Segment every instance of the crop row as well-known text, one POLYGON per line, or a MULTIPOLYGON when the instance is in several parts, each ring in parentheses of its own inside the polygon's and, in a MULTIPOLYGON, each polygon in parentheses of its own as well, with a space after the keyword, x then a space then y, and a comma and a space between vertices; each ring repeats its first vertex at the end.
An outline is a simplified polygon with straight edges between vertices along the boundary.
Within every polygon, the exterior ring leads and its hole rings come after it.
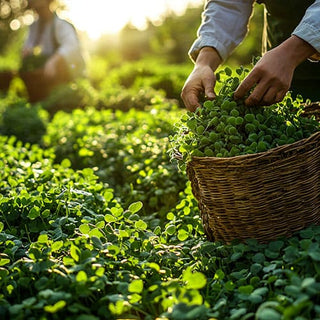
POLYGON ((173 102, 160 95, 142 109, 118 110, 86 106, 80 109, 50 113, 44 105, 29 105, 22 99, 10 96, 0 99, 0 176, 0 319, 55 319, 78 320, 119 319, 145 319, 196 320, 215 319, 300 320, 320 320, 320 226, 311 226, 297 233, 292 237, 261 244, 254 240, 229 244, 207 241, 202 226, 199 210, 185 175, 169 157, 170 142, 168 137, 174 133, 174 124, 184 113, 173 102))
MULTIPOLYGON (((170 319, 284 319, 318 319, 320 311, 320 268, 320 231, 319 227, 310 227, 288 239, 281 239, 262 245, 253 240, 227 245, 217 242, 208 242, 204 235, 198 209, 189 185, 180 193, 176 202, 163 216, 145 215, 143 201, 127 202, 127 192, 115 197, 114 191, 95 174, 100 170, 85 168, 72 168, 73 160, 65 159, 57 161, 55 149, 20 143, 13 138, 1 137, 0 142, 0 195, 0 317, 14 319, 153 319, 158 317, 170 319)), ((78 143, 81 131, 83 137, 93 130, 92 135, 98 137, 89 123, 99 123, 102 112, 90 111, 74 111, 70 118, 76 123, 72 127, 79 135, 72 143, 78 143), (78 123, 77 117, 84 119, 82 125, 78 123)), ((64 128, 66 134, 71 131, 61 119, 68 119, 66 114, 56 115, 61 124, 55 132, 57 141, 62 138, 57 134, 64 128)), ((124 115, 119 125, 125 132, 126 124, 124 115)), ((170 183, 171 175, 164 182, 170 183)), ((92 159, 92 154, 83 158, 92 159)), ((140 114, 142 119, 148 116, 140 114)))

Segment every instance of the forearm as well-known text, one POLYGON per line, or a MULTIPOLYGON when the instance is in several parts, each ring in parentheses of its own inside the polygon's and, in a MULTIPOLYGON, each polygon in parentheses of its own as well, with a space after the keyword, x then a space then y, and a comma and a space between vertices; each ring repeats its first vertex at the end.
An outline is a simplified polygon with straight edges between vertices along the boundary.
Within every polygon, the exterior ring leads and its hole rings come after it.
POLYGON ((200 50, 197 59, 195 63, 195 68, 200 68, 209 66, 214 73, 216 70, 222 62, 222 60, 218 52, 215 48, 207 47, 205 47, 200 50))
POLYGON ((299 64, 307 59, 313 55, 317 52, 316 49, 307 42, 304 40, 294 35, 293 35, 285 41, 275 49, 280 51, 279 54, 286 56, 287 60, 288 63, 292 65, 292 68, 296 68, 299 64))
POLYGON ((47 63, 51 63, 50 64, 55 66, 61 64, 61 63, 65 63, 65 59, 64 58, 60 53, 57 52, 55 53, 48 59, 47 63))
POLYGON ((76 63, 80 60, 81 54, 81 49, 79 40, 75 30, 73 26, 62 20, 57 20, 56 25, 56 35, 59 45, 57 52, 65 61, 69 68, 73 68, 76 63))
POLYGON ((203 17, 201 25, 198 30, 198 37, 190 49, 189 54, 192 60, 195 61, 202 47, 211 47, 217 50, 222 60, 226 60, 235 47, 243 40, 247 32, 248 26, 248 22, 252 12, 252 8, 254 0, 244 0, 240 1, 228 0, 213 0, 207 2, 202 17, 203 17))
POLYGON ((59 77, 59 73, 60 73, 63 66, 65 66, 65 59, 59 53, 55 53, 48 59, 44 67, 44 74, 47 78, 51 79, 59 77))
POLYGON ((288 90, 289 90, 295 68, 309 57, 313 55, 316 51, 310 44, 296 36, 293 35, 278 46, 266 52, 263 56, 257 63, 252 70, 235 91, 234 96, 235 99, 241 99, 245 97, 248 92, 249 94, 245 101, 248 106, 269 105, 282 100, 288 90))
POLYGON ((222 62, 222 59, 216 49, 211 47, 203 47, 200 51, 197 58, 195 63, 195 67, 209 66, 212 70, 214 72, 222 62))
POLYGON ((318 60, 320 59, 320 4, 320 0, 316 0, 307 10, 304 16, 299 24, 295 29, 292 34, 302 39, 315 49, 314 53, 307 58, 314 58, 318 60))

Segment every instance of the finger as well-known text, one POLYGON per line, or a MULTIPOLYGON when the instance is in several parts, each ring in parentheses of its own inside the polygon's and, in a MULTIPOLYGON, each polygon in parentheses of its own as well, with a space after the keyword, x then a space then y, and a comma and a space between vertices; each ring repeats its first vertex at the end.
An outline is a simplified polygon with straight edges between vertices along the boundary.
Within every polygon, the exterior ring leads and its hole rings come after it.
POLYGON ((282 90, 280 91, 276 94, 275 103, 280 102, 283 100, 287 92, 287 90, 282 90))
POLYGON ((197 93, 191 92, 186 93, 182 92, 181 97, 183 101, 185 106, 189 111, 194 112, 200 105, 197 93))
POLYGON ((269 89, 269 86, 265 83, 261 82, 257 84, 257 85, 252 92, 245 101, 245 104, 248 106, 257 106, 261 105, 263 97, 269 89))
POLYGON ((282 90, 278 91, 277 90, 276 88, 270 88, 267 92, 262 99, 261 104, 263 106, 269 106, 276 103, 281 102, 285 96, 287 91, 286 90, 282 90))
POLYGON ((268 106, 273 104, 276 103, 277 89, 278 88, 272 87, 268 89, 265 94, 262 98, 261 105, 264 106, 268 106))
POLYGON ((234 93, 234 99, 237 100, 243 98, 250 90, 253 86, 259 82, 260 78, 260 77, 257 73, 253 72, 251 72, 242 82, 238 87, 234 93))

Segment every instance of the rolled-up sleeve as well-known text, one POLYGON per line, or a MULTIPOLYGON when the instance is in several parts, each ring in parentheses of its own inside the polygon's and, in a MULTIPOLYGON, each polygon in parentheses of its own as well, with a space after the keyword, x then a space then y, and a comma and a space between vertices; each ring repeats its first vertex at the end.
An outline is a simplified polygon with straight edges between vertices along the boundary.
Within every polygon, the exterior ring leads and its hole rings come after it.
POLYGON ((68 65, 71 72, 75 71, 79 68, 82 63, 82 58, 80 42, 77 35, 76 31, 72 25, 62 20, 58 20, 56 33, 56 37, 59 44, 59 47, 57 51, 66 61, 68 65))
POLYGON ((202 16, 202 22, 198 30, 196 39, 189 51, 189 55, 192 60, 195 61, 201 48, 206 47, 212 47, 216 49, 223 60, 225 60, 235 48, 244 38, 248 30, 248 23, 252 13, 254 0, 209 0, 206 3, 202 16))
POLYGON ((320 60, 320 0, 316 0, 306 11, 304 16, 299 24, 295 29, 292 34, 297 36, 307 42, 316 50, 317 50, 317 54, 316 54, 311 57, 320 60))

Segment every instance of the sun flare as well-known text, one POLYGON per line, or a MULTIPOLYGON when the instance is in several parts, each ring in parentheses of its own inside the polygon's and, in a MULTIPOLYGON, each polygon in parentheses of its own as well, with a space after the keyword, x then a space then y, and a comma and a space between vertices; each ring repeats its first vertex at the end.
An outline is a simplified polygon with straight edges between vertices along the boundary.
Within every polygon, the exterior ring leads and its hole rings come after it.
POLYGON ((183 12, 188 4, 199 4, 203 2, 203 0, 145 0, 138 0, 134 1, 130 0, 113 1, 109 0, 90 0, 90 2, 85 0, 66 0, 67 10, 65 14, 74 24, 80 31, 86 31, 89 37, 93 39, 97 39, 103 34, 115 34, 121 30, 126 23, 130 22, 137 27, 142 29, 146 24, 147 19, 154 21, 160 20, 167 10, 172 10, 178 13, 183 12))

